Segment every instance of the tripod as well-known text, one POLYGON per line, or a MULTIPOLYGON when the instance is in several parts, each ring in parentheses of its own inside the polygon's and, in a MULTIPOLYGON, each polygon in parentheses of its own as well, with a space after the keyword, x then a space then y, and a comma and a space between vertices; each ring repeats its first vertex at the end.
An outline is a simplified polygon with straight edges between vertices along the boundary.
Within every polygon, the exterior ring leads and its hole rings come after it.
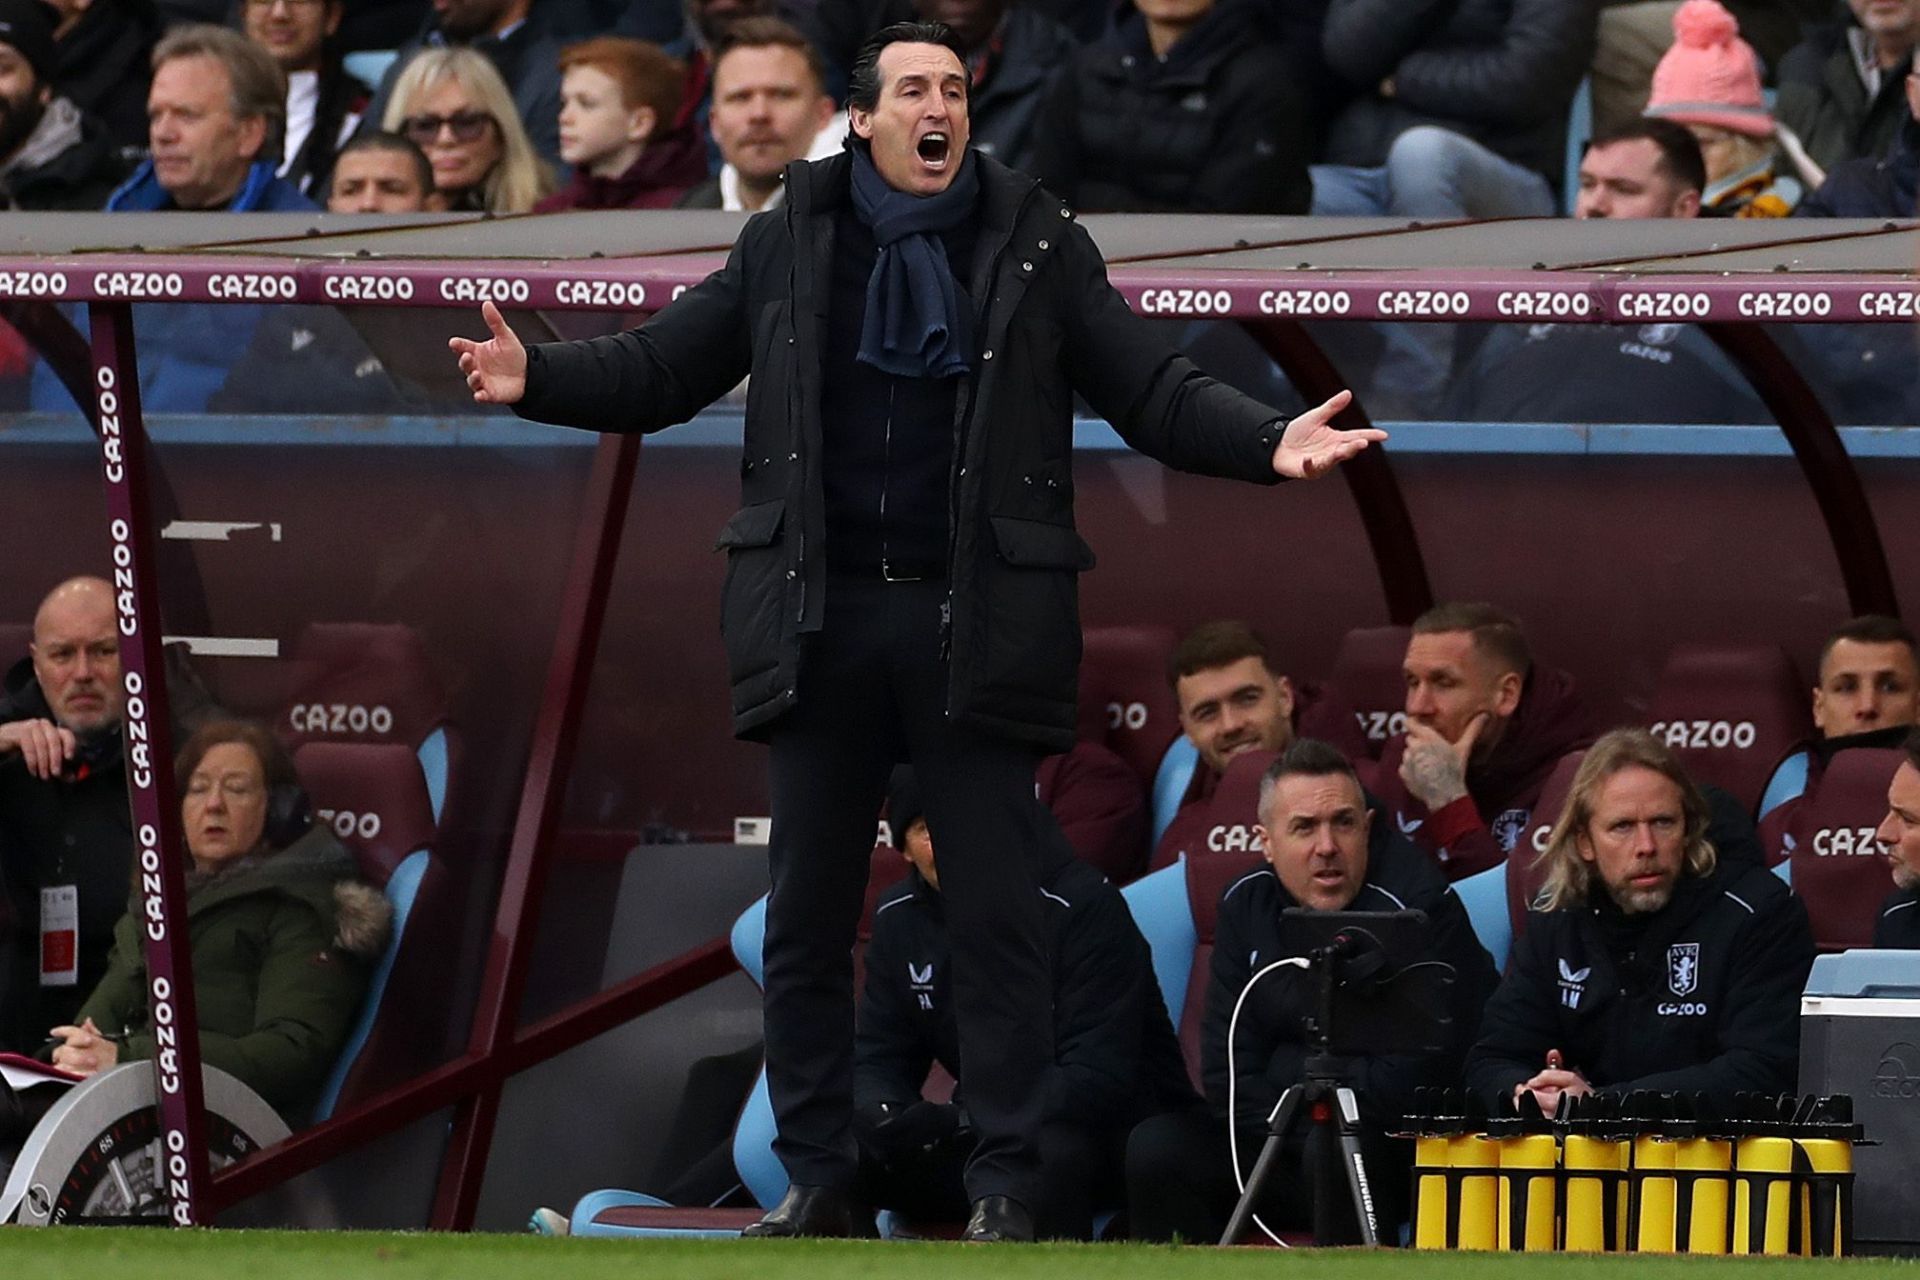
POLYGON ((1337 963, 1351 953, 1351 946, 1338 943, 1310 952, 1311 968, 1319 980, 1318 1015, 1306 1021, 1311 1050, 1305 1062, 1306 1079, 1287 1088, 1269 1121, 1270 1130, 1219 1244, 1234 1245, 1249 1227, 1259 1198, 1288 1140, 1304 1121, 1317 1131, 1320 1141, 1308 1144, 1318 1157, 1313 1179, 1313 1231, 1316 1244, 1338 1243, 1343 1221, 1333 1189, 1336 1182, 1345 1181, 1363 1246, 1378 1245, 1378 1229, 1371 1188, 1361 1146, 1358 1107, 1353 1090, 1342 1083, 1341 1060, 1330 1053, 1337 963))

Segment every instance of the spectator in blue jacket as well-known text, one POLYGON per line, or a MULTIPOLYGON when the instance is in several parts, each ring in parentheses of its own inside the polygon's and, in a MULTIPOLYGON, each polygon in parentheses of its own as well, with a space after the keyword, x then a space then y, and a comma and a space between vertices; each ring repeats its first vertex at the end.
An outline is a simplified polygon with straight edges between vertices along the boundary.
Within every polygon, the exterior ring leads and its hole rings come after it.
MULTIPOLYGON (((286 81, 272 57, 237 31, 196 24, 170 32, 155 49, 149 104, 151 155, 107 200, 108 211, 305 212, 318 208, 296 186, 274 175, 285 116, 286 81)), ((140 341, 141 401, 149 412, 204 413, 234 358, 248 347, 265 309, 257 304, 143 304, 134 309, 140 341)), ((35 409, 74 411, 72 398, 44 364, 34 369, 30 402, 35 409)))
POLYGON ((153 82, 148 101, 150 158, 107 200, 108 211, 305 211, 317 208, 296 187, 274 176, 285 122, 286 78, 269 54, 235 31, 208 25, 181 27, 162 39, 153 54, 153 82))

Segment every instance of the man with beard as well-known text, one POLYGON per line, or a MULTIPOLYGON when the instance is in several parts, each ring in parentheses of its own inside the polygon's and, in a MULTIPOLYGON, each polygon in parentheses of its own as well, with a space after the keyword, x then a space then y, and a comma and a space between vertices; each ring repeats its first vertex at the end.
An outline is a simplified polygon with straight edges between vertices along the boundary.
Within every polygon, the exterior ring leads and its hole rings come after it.
POLYGON ((1910 734, 1903 745, 1905 757, 1890 783, 1888 797, 1889 812, 1876 831, 1876 839, 1890 860, 1895 890, 1882 906, 1873 937, 1875 948, 1920 949, 1920 730, 1910 734))
POLYGON ((55 58, 52 12, 37 0, 0 0, 0 207, 16 210, 98 210, 132 166, 129 159, 100 123, 63 96, 57 96, 48 78, 55 58))
POLYGON ((1408 729, 1386 744, 1372 787, 1401 830, 1435 858, 1450 879, 1457 880, 1503 862, 1530 821, 1535 800, 1559 759, 1588 741, 1587 719, 1569 674, 1534 662, 1518 621, 1488 604, 1451 603, 1437 606, 1415 621, 1404 662, 1408 729))
POLYGON ((1639 728, 1608 732, 1587 752, 1542 858, 1548 876, 1500 986, 1486 1007, 1479 1041, 1467 1060, 1467 1084, 1492 1099, 1530 1095, 1551 1115, 1562 1095, 1643 1090, 1703 1093, 1724 1105, 1741 1091, 1793 1092, 1797 1074, 1799 998, 1815 952, 1806 910, 1782 881, 1751 861, 1721 858, 1707 837, 1709 806, 1670 749, 1639 728))
POLYGON ((494 63, 509 88, 523 124, 542 158, 559 168, 560 54, 573 34, 574 11, 566 0, 436 0, 418 35, 402 46, 362 117, 362 132, 378 127, 400 73, 415 52, 426 47, 467 46, 483 53, 494 63))
POLYGON ((824 91, 820 57, 799 31, 779 18, 754 16, 735 22, 713 66, 710 130, 724 163, 718 174, 686 194, 679 207, 755 212, 778 205, 784 193, 781 176, 788 163, 807 158, 817 138, 834 118, 834 102, 824 91))

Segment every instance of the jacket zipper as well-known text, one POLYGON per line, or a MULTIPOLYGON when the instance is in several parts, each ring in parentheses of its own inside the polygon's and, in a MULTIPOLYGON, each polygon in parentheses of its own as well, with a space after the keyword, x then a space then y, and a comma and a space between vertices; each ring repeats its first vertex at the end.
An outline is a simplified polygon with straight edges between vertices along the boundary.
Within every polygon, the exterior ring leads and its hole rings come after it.
POLYGON ((892 581, 889 530, 887 516, 891 474, 891 433, 895 410, 897 389, 899 380, 897 376, 889 376, 889 405, 883 435, 883 463, 882 486, 879 504, 879 515, 881 530, 881 555, 883 580, 892 581))

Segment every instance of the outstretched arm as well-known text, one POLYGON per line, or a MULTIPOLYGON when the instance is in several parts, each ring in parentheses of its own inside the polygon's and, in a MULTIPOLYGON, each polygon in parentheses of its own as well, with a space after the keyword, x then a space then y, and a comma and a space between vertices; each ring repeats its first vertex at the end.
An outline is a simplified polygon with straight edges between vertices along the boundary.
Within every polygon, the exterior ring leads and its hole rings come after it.
POLYGON ((1352 391, 1343 390, 1322 404, 1290 420, 1273 455, 1273 469, 1279 476, 1295 479, 1315 479, 1365 450, 1370 444, 1386 440, 1387 433, 1377 428, 1339 429, 1331 423, 1352 401, 1352 391))

